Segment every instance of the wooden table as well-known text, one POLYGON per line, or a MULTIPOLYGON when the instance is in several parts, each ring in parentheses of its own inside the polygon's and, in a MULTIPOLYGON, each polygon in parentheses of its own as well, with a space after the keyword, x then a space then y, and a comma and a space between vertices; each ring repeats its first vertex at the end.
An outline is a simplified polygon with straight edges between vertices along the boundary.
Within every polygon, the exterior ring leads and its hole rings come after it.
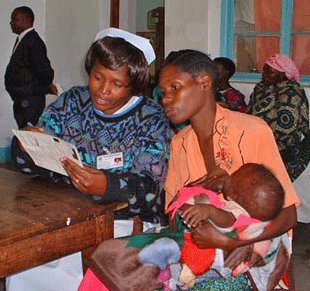
POLYGON ((87 196, 80 193, 69 185, 54 183, 39 178, 35 178, 5 169, 0 169, 0 278, 53 260, 78 251, 82 251, 84 260, 103 240, 113 237, 113 212, 117 209, 125 207, 125 203, 110 203, 102 205, 95 204, 89 200, 87 196))

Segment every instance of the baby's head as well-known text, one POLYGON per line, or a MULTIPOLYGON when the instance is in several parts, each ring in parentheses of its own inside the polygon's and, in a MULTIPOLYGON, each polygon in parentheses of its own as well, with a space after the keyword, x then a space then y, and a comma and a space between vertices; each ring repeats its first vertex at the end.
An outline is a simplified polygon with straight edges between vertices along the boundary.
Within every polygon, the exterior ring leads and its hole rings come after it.
POLYGON ((280 212, 284 203, 284 189, 278 180, 269 169, 268 170, 265 166, 253 163, 249 163, 242 166, 229 177, 224 186, 223 194, 226 199, 230 198, 242 206, 249 214, 249 215, 262 221, 273 220, 280 212))

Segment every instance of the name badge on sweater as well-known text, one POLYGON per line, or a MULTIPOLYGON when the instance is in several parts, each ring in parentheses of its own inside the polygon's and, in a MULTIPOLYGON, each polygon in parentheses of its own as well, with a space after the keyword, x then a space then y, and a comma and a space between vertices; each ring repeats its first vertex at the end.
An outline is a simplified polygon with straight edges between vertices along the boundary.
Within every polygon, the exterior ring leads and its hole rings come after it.
POLYGON ((102 169, 106 170, 115 168, 122 167, 123 165, 123 153, 121 152, 116 152, 118 153, 114 153, 103 155, 97 156, 97 169, 102 169))

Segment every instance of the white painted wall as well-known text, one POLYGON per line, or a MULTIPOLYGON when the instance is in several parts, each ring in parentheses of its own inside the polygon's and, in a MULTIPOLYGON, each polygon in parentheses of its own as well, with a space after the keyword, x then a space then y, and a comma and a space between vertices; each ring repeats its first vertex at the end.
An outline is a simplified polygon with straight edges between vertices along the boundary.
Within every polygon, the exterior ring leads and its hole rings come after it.
POLYGON ((120 9, 119 16, 120 14, 119 21, 119 28, 126 30, 130 32, 135 33, 136 31, 136 22, 137 24, 136 15, 136 0, 120 0, 120 4, 119 11, 120 9))
POLYGON ((209 22, 208 23, 208 40, 207 42, 208 46, 208 50, 209 56, 213 59, 219 56, 220 48, 220 27, 221 1, 208 0, 208 4, 209 3, 208 7, 207 16, 209 22))
POLYGON ((209 27, 208 14, 209 0, 165 0, 165 55, 168 55, 169 52, 173 50, 185 49, 189 48, 202 50, 204 52, 208 53, 208 37, 209 27))
POLYGON ((87 51, 100 27, 101 3, 97 0, 65 0, 46 0, 46 43, 55 72, 55 81, 60 84, 65 91, 75 85, 82 85, 87 83, 87 75, 84 69, 84 59, 87 51))

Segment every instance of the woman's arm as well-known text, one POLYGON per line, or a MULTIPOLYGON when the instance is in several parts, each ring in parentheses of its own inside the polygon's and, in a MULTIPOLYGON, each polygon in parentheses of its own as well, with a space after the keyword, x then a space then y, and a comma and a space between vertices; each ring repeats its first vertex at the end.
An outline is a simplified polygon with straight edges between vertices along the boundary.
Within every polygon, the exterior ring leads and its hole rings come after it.
POLYGON ((291 206, 284 208, 280 213, 271 223, 264 231, 261 235, 256 238, 248 240, 239 240, 228 237, 216 229, 209 223, 204 223, 200 225, 192 231, 192 237, 195 243, 201 248, 220 248, 229 251, 241 246, 248 245, 260 241, 271 239, 285 233, 294 227, 297 221, 296 209, 295 205, 291 205, 291 206))

